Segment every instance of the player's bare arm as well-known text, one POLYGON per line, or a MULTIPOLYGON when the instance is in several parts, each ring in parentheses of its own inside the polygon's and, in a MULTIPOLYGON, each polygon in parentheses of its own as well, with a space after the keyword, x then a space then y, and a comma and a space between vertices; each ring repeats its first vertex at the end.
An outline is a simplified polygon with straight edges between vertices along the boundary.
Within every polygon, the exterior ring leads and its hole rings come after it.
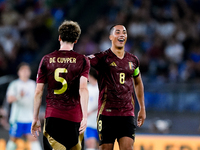
POLYGON ((36 90, 35 89, 34 104, 34 116, 32 124, 31 131, 32 135, 35 137, 39 136, 39 130, 41 133, 41 125, 39 119, 39 110, 41 105, 43 92, 44 88, 44 83, 37 83, 36 90))
POLYGON ((17 99, 15 96, 14 96, 9 96, 8 95, 7 100, 8 103, 12 103, 18 100, 17 99))
POLYGON ((88 104, 89 94, 87 86, 87 78, 83 76, 81 76, 80 81, 80 85, 79 90, 80 98, 81 106, 82 110, 83 118, 81 122, 81 124, 79 130, 80 134, 84 132, 87 126, 87 114, 88 104))
POLYGON ((8 103, 12 103, 18 100, 19 99, 21 99, 24 95, 24 91, 21 91, 19 95, 19 96, 8 95, 7 100, 8 103))
POLYGON ((146 118, 146 113, 144 99, 144 88, 143 83, 141 77, 141 75, 137 76, 139 77, 134 78, 134 80, 135 90, 136 94, 140 109, 138 113, 137 124, 140 128, 143 124, 146 118))

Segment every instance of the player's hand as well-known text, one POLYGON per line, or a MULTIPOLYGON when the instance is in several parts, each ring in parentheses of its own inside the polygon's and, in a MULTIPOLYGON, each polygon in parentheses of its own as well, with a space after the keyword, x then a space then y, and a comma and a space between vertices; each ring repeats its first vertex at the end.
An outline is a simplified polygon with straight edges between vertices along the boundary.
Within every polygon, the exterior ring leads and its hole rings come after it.
POLYGON ((25 94, 26 93, 22 90, 20 93, 20 95, 22 98, 25 94))
POLYGON ((38 135, 39 137, 39 132, 41 132, 41 124, 39 120, 40 119, 34 119, 32 123, 31 129, 31 133, 36 139, 37 137, 38 135))
POLYGON ((146 118, 146 113, 145 109, 140 109, 140 111, 138 113, 137 122, 137 126, 140 127, 142 126, 146 118))
POLYGON ((94 112, 92 111, 88 113, 87 112, 87 116, 89 116, 94 112))
POLYGON ((83 118, 81 122, 79 130, 79 134, 82 134, 85 130, 87 126, 87 118, 83 118))

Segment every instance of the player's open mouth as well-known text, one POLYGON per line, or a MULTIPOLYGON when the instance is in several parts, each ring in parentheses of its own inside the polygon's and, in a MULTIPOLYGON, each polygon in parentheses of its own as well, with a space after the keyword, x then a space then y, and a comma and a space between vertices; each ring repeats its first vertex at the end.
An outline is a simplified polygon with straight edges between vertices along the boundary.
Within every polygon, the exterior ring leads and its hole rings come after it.
POLYGON ((118 39, 119 42, 124 42, 126 40, 124 39, 118 39))

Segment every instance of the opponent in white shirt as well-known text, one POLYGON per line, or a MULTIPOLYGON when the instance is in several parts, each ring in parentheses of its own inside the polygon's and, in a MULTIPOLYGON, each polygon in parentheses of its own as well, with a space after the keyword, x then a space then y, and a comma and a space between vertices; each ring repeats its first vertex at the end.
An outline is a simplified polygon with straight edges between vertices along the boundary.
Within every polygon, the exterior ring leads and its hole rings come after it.
POLYGON ((99 89, 98 91, 97 76, 96 71, 92 68, 90 69, 89 78, 88 89, 89 93, 88 110, 87 127, 85 133, 85 138, 86 150, 96 150, 94 149, 98 148, 98 143, 99 137, 98 139, 97 124, 97 117, 98 103, 99 89))
POLYGON ((9 130, 10 138, 6 146, 6 150, 14 150, 17 148, 16 143, 15 143, 17 139, 22 137, 24 134, 29 142, 30 142, 31 146, 31 150, 41 150, 41 147, 39 141, 32 136, 31 133, 31 126, 33 118, 33 108, 34 96, 36 85, 35 81, 29 79, 31 74, 30 66, 26 63, 21 63, 19 66, 18 73, 19 79, 17 79, 11 82, 8 87, 6 97, 7 95, 7 102, 11 104, 11 109, 9 121, 10 125, 10 132, 9 130))

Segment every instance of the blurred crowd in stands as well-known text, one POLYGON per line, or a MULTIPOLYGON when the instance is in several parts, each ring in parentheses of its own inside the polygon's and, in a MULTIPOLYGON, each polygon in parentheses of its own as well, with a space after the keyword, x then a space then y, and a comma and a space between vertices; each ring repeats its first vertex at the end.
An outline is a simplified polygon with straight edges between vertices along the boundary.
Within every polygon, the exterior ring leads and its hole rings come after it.
MULTIPOLYGON (((127 51, 136 55, 140 61, 140 69, 142 73, 144 82, 162 83, 171 82, 176 82, 199 81, 200 77, 200 0, 108 0, 102 0, 103 5, 97 15, 95 21, 84 28, 79 41, 75 46, 75 51, 88 55, 100 51, 104 51, 110 47, 109 34, 109 28, 114 24, 122 24, 126 26, 128 33, 128 40, 126 46, 127 51)), ((53 28, 57 29, 58 25, 65 19, 80 22, 69 17, 69 12, 81 2, 77 0, 20 0, 0 0, 0 57, 0 76, 16 73, 16 66, 22 61, 30 63, 34 61, 43 46, 47 44, 52 37, 51 32, 53 28)), ((85 0, 87 3, 88 18, 92 11, 91 4, 96 2, 92 0, 85 0)))
POLYGON ((0 20, 0 36, 1 34, 0 41, 0 76, 10 74, 16 74, 16 68, 19 63, 23 61, 30 63, 38 53, 39 47, 43 46, 49 39, 51 34, 47 24, 46 19, 48 19, 49 15, 45 9, 44 5, 40 1, 28 0, 16 0, 12 1, 6 0, 0 0, 0 15, 1 13, 0 20))

